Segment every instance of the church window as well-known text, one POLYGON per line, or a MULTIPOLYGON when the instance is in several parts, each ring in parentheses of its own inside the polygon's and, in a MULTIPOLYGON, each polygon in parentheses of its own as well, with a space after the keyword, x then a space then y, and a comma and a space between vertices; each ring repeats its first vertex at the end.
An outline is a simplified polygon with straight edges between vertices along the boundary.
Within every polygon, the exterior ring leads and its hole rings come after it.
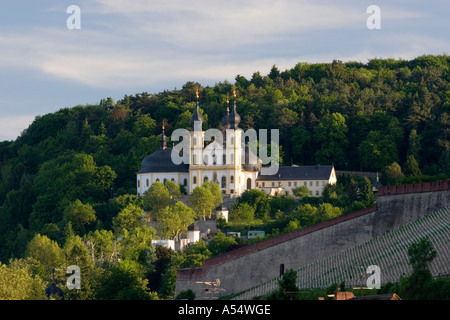
POLYGON ((204 182, 208 181, 208 177, 206 175, 204 178, 204 182))
POLYGON ((221 181, 221 186, 222 188, 226 188, 226 177, 224 176, 222 176, 221 181))
POLYGON ((138 188, 140 188, 140 180, 138 180, 137 183, 138 188))
POLYGON ((160 178, 156 179, 156 183, 157 182, 161 181, 158 179, 160 178))
POLYGON ((226 163, 226 154, 223 154, 222 159, 224 166, 226 163))
POLYGON ((149 179, 146 179, 146 187, 150 186, 149 185, 149 179))
POLYGON ((183 182, 183 185, 186 186, 187 186, 187 179, 185 178, 183 182))
POLYGON ((230 177, 230 183, 234 183, 234 177, 232 174, 230 177))
POLYGON ((193 156, 193 163, 194 165, 197 164, 197 158, 195 154, 193 156))
POLYGON ((252 183, 251 178, 248 178, 247 181, 247 189, 251 189, 252 183))
POLYGON ((195 175, 193 178, 193 184, 197 184, 197 179, 195 175))
POLYGON ((233 164, 234 164, 234 154, 231 154, 230 157, 230 163, 233 164))
POLYGON ((167 179, 165 178, 164 177, 163 183, 166 184, 167 179))
POLYGON ((280 276, 284 276, 283 275, 285 271, 285 267, 284 264, 280 264, 280 276))
POLYGON ((175 181, 173 177, 171 180, 171 181, 175 181))

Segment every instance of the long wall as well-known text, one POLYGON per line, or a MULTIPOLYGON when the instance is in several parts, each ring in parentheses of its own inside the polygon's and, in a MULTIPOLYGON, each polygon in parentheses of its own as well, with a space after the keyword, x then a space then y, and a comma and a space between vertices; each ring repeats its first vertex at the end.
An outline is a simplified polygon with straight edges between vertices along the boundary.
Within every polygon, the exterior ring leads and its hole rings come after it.
POLYGON ((401 188, 383 187, 379 188, 376 206, 350 213, 346 215, 245 247, 240 248, 207 260, 201 268, 182 269, 178 271, 175 294, 187 289, 192 289, 196 294, 197 299, 209 299, 212 287, 204 283, 219 280, 221 290, 215 297, 238 292, 251 288, 280 275, 280 269, 298 269, 310 263, 371 239, 386 232, 406 224, 435 211, 450 205, 450 181, 436 183, 410 185, 401 188))

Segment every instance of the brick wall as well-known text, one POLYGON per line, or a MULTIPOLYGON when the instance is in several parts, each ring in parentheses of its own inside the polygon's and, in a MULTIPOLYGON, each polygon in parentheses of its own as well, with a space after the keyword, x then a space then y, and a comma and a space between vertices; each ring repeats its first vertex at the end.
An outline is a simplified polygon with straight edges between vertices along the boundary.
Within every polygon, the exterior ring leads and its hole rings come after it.
POLYGON ((384 186, 379 187, 377 194, 378 196, 393 195, 405 194, 412 193, 429 192, 436 191, 450 190, 450 179, 445 181, 427 182, 423 183, 409 184, 402 185, 384 186))

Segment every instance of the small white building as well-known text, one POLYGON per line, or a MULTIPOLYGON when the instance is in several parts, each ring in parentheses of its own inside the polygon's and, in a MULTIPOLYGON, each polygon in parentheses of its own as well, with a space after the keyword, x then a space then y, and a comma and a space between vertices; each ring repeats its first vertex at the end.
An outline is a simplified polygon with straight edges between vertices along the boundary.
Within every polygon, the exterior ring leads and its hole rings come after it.
POLYGON ((292 189, 303 186, 307 187, 310 193, 310 196, 321 196, 325 185, 328 184, 335 184, 337 181, 335 170, 333 165, 299 166, 294 165, 292 166, 280 166, 277 174, 273 175, 259 175, 256 181, 256 187, 270 195, 279 194, 293 194, 292 189))
POLYGON ((195 222, 188 227, 187 235, 188 241, 189 244, 193 244, 200 240, 200 230, 197 224, 195 222))

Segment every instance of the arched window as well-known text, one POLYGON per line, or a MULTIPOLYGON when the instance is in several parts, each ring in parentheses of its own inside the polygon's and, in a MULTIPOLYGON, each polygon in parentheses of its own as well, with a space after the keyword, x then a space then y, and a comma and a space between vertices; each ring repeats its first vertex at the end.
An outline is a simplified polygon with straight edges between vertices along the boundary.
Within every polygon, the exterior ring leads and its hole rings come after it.
POLYGON ((221 181, 221 186, 222 188, 226 188, 226 177, 224 176, 222 176, 221 181))
POLYGON ((232 174, 230 177, 230 183, 234 183, 234 177, 232 174))
POLYGON ((197 158, 195 153, 193 156, 193 164, 196 165, 197 163, 197 158))
POLYGON ((187 179, 185 178, 183 182, 183 185, 186 186, 187 186, 187 179))
POLYGON ((193 178, 193 184, 197 184, 197 179, 195 175, 193 178))
POLYGON ((158 179, 160 178, 156 179, 156 183, 157 182, 161 181, 158 179))
POLYGON ((226 163, 226 154, 223 154, 222 159, 222 160, 223 163, 221 164, 225 165, 226 163))
POLYGON ((173 177, 171 180, 171 181, 175 181, 173 177))
POLYGON ((252 187, 252 183, 251 178, 248 178, 247 181, 247 189, 251 189, 252 187))
POLYGON ((284 264, 280 264, 280 276, 283 276, 285 269, 285 268, 284 264))
POLYGON ((140 188, 140 180, 138 180, 137 183, 137 187, 140 188))
POLYGON ((165 178, 164 177, 163 183, 166 184, 167 179, 165 178))
POLYGON ((206 175, 204 178, 204 182, 208 181, 208 177, 206 175))
POLYGON ((149 185, 149 179, 146 179, 146 187, 150 186, 149 185))

